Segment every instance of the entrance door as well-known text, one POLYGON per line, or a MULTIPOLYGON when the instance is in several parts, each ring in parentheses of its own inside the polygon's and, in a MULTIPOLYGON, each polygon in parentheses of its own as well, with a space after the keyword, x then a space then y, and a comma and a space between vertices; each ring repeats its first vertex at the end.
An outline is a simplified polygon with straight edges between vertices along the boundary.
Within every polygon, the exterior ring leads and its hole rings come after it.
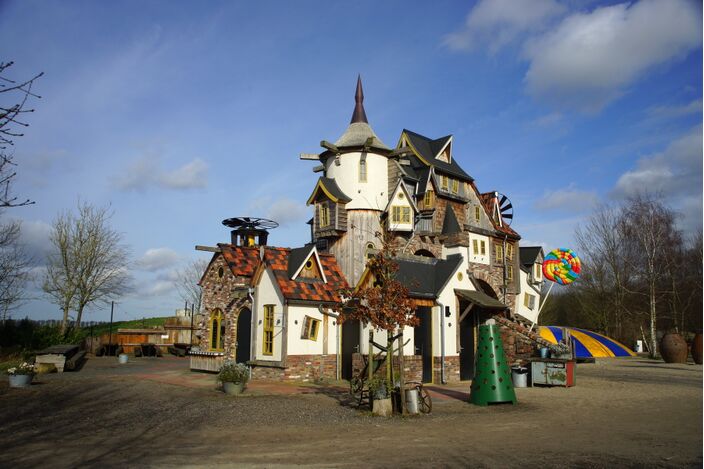
POLYGON ((245 363, 250 360, 251 340, 251 310, 247 308, 240 310, 237 321, 236 346, 236 362, 241 363, 245 363))
POLYGON ((427 383, 432 382, 432 363, 433 359, 432 352, 432 324, 431 308, 427 307, 417 307, 416 314, 420 319, 419 324, 414 327, 414 334, 415 354, 422 356, 422 363, 423 367, 422 378, 422 382, 427 383))
POLYGON ((342 336, 341 377, 348 380, 352 378, 353 374, 353 355, 355 352, 359 352, 360 338, 360 324, 358 320, 350 320, 344 322, 342 326, 342 336))
POLYGON ((472 313, 470 313, 460 322, 459 329, 459 341, 461 349, 459 354, 460 362, 460 380, 472 380, 475 372, 474 365, 475 356, 474 333, 475 332, 473 322, 474 317, 472 313))

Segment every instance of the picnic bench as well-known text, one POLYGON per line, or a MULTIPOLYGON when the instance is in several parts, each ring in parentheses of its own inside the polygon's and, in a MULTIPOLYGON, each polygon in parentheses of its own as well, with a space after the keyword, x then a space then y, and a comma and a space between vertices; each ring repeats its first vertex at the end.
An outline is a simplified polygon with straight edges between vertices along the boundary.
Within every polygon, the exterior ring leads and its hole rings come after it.
POLYGON ((38 352, 35 358, 35 364, 46 363, 55 365, 58 372, 62 372, 65 370, 73 370, 77 369, 85 358, 86 352, 80 350, 78 345, 70 344, 62 344, 49 347, 38 352))

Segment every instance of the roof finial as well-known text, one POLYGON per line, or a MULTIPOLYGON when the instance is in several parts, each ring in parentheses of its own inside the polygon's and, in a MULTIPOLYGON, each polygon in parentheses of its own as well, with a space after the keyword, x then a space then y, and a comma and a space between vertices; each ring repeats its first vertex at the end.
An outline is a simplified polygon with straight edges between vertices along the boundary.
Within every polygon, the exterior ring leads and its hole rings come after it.
POLYGON ((359 122, 368 123, 367 117, 364 109, 363 104, 364 97, 362 88, 361 75, 358 75, 358 78, 355 96, 355 107, 352 118, 350 124, 359 122))

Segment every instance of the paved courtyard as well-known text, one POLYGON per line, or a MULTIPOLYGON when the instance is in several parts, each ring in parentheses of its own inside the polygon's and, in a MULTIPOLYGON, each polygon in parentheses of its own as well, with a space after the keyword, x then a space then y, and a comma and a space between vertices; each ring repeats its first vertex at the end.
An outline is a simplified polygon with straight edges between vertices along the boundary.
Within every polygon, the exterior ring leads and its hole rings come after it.
POLYGON ((0 385, 0 450, 4 467, 13 467, 357 467, 438 467, 563 467, 567 465, 586 467, 677 467, 702 465, 702 365, 671 365, 642 358, 604 360, 578 365, 576 388, 517 388, 518 405, 479 407, 467 404, 469 384, 429 387, 433 397, 433 414, 415 417, 383 419, 355 409, 343 382, 323 385, 251 382, 244 397, 228 397, 216 388, 214 375, 189 372, 186 359, 168 357, 135 359, 119 366, 114 358, 91 358, 80 372, 40 376, 29 389, 9 389, 5 380, 0 385))

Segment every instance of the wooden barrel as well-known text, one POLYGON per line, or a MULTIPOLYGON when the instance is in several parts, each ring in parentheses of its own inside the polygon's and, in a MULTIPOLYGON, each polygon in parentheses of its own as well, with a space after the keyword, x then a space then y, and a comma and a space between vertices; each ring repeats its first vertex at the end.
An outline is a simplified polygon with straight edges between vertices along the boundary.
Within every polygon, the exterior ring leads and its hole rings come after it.
POLYGON ((664 361, 667 363, 686 363, 688 354, 688 347, 686 342, 682 336, 677 333, 671 332, 664 335, 660 344, 660 352, 664 361))
POLYGON ((692 342, 691 351, 692 356, 693 360, 696 364, 702 364, 702 331, 696 333, 694 338, 692 342))

